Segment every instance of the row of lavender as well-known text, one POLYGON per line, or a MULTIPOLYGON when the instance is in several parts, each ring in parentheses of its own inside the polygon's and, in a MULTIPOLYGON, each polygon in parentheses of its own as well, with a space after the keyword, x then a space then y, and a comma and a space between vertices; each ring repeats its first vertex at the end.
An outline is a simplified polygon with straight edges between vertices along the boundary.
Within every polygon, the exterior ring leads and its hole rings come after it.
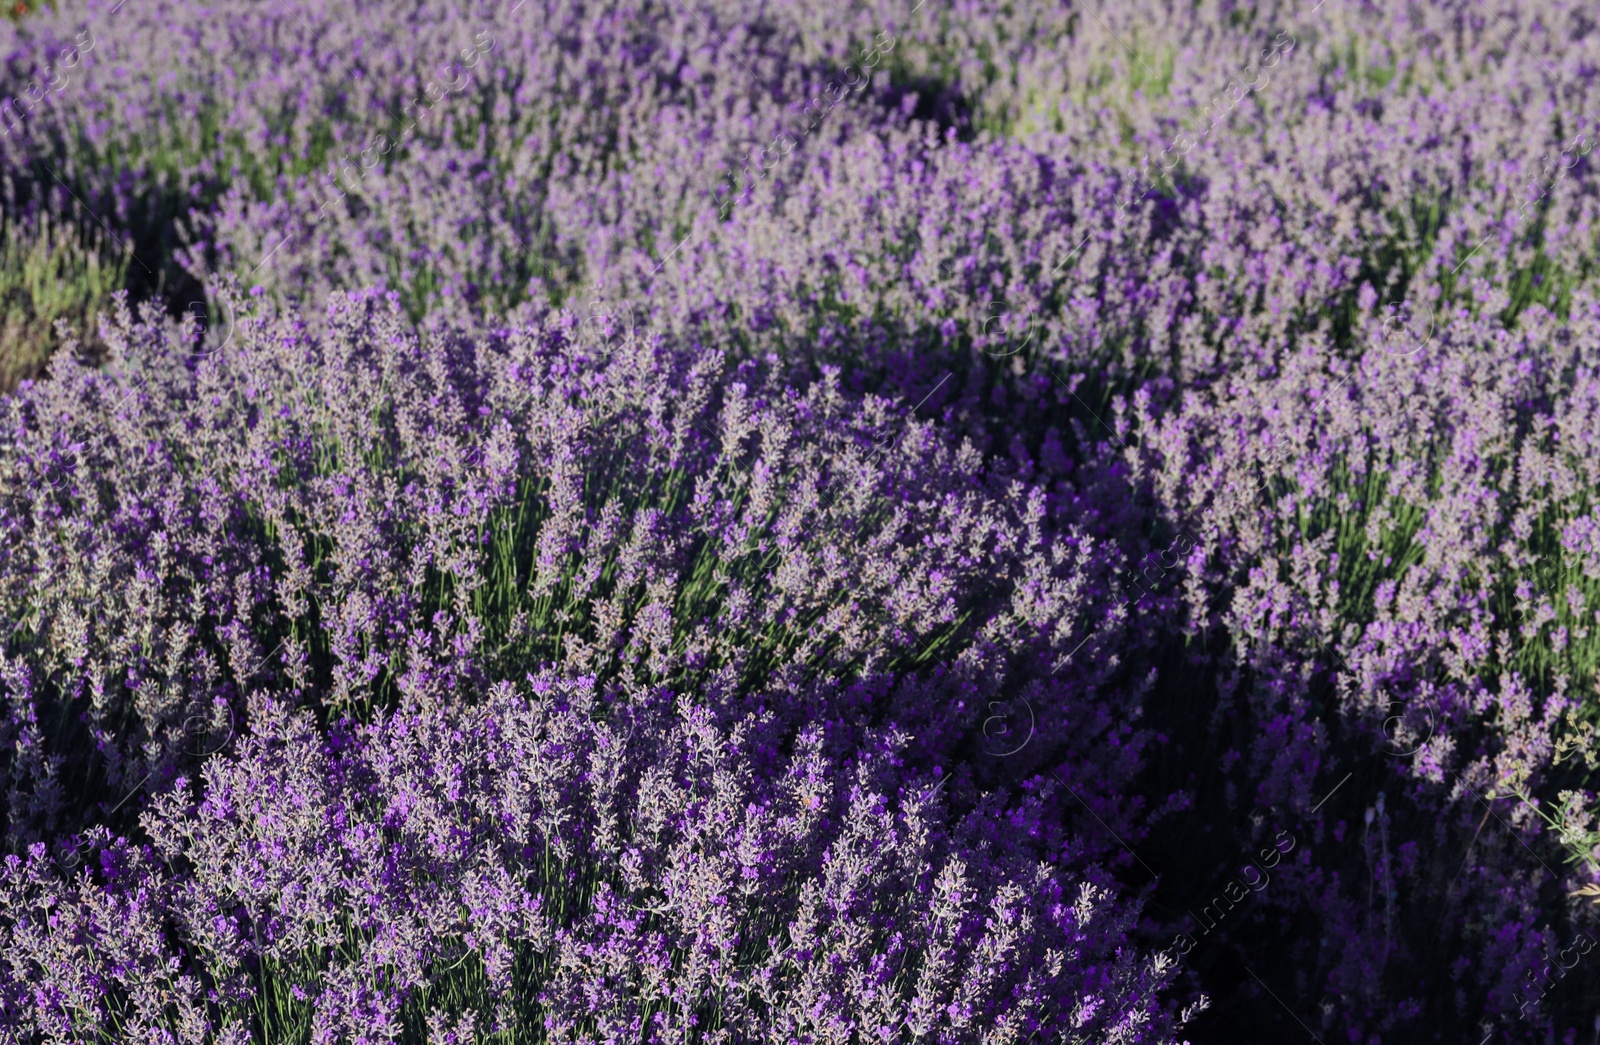
POLYGON ((835 11, 534 3, 484 10, 103 4, 24 23, 10 65, 34 96, 0 147, 19 226, 92 212, 148 276, 207 298, 210 333, 121 314, 100 331, 114 366, 100 374, 68 360, 8 405, 4 560, 9 840, 26 858, 8 876, 6 1016, 26 1039, 472 1036, 1169 1040, 1177 1012, 1212 987, 1212 1019, 1258 1030, 1266 1012, 1320 1035, 1570 1041, 1596 968, 1567 962, 1597 881, 1589 734, 1596 674, 1596 333, 1591 27, 1579 8, 1323 4, 1314 7, 965 5, 835 11), (544 760, 549 782, 524 792, 515 768, 544 760), (230 298, 229 271, 269 300, 230 298), (457 740, 404 754, 413 732, 457 740))
POLYGON ((469 997, 486 1030, 532 1025, 552 1037, 723 1033, 739 1040, 1068 1035, 1080 1040, 1159 1040, 1171 1021, 1158 992, 1173 970, 1129 945, 1134 912, 1061 821, 1068 791, 1110 807, 1138 767, 1130 700, 1109 660, 1051 671, 1105 604, 1107 548, 1077 530, 1043 491, 986 472, 979 456, 871 401, 846 398, 833 375, 799 393, 756 362, 720 373, 715 357, 632 336, 590 342, 573 323, 421 344, 392 293, 336 302, 325 334, 243 313, 228 348, 194 353, 193 327, 124 314, 108 328, 120 377, 71 365, 12 405, 22 433, 10 489, 5 597, 25 629, 6 665, 13 756, 8 835, 35 848, 7 874, 9 1010, 32 1033, 194 1037, 305 1031, 377 1041, 428 1015, 428 993, 469 997), (1010 761, 970 750, 975 737, 1015 747, 986 722, 1014 696, 1038 711, 1038 730, 1010 761), (80 837, 95 856, 85 877, 62 841, 80 837), (481 985, 451 986, 470 955, 481 985), (106 820, 135 840, 107 845, 106 820))

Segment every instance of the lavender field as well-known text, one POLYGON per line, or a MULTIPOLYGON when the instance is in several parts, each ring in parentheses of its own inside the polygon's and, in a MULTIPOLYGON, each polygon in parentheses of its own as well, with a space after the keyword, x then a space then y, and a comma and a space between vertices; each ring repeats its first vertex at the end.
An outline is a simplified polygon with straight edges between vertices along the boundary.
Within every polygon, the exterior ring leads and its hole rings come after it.
POLYGON ((1600 317, 1600 12, 1577 0, 866 0, 852 5, 714 0, 22 0, 0 26, 0 1043, 482 1043, 1600 1045, 1600 317))

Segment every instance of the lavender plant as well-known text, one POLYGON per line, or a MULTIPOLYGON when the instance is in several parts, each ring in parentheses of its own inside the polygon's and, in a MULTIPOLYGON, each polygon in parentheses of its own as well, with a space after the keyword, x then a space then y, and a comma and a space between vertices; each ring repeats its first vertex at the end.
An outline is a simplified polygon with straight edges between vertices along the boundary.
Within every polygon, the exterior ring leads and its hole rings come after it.
POLYGON ((41 846, 6 867, 6 1001, 13 1034, 107 1039, 488 1040, 859 1040, 1169 1040, 1170 1015, 1154 1003, 1164 966, 1125 949, 1132 917, 1091 880, 1064 880, 1025 845, 998 844, 979 822, 999 806, 947 824, 935 780, 910 780, 897 768, 905 740, 891 735, 845 760, 829 757, 825 726, 808 727, 788 754, 759 743, 759 716, 721 732, 709 712, 659 689, 607 707, 592 682, 538 676, 521 685, 501 681, 474 707, 405 711, 324 734, 310 716, 260 698, 257 733, 206 766, 202 785, 182 781, 144 814, 145 846, 98 836, 99 866, 64 879, 41 846))

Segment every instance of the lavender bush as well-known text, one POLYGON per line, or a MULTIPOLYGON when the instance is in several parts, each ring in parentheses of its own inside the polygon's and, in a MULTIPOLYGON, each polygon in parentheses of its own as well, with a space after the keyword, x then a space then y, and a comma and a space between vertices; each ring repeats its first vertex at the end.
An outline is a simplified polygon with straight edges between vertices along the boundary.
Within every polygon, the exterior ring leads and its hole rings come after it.
POLYGON ((1167 1017, 1153 1005, 1165 959, 1139 959, 1126 947, 1131 918, 1095 881, 1067 881, 988 825, 999 814, 1039 831, 1036 808, 988 806, 946 826, 937 781, 903 774, 897 737, 843 761, 828 757, 825 727, 807 727, 788 755, 758 741, 766 726, 753 719, 724 734, 709 714, 661 691, 605 713, 592 682, 497 683, 478 706, 398 714, 324 735, 309 716, 260 700, 256 735, 207 765, 201 787, 182 780, 144 815, 147 845, 98 838, 98 867, 64 880, 41 845, 6 868, 8 1003, 22 1034, 199 1041, 290 1037, 329 1040, 617 1040, 981 1040, 1160 1041, 1167 1017), (116 964, 93 972, 102 952, 116 964))

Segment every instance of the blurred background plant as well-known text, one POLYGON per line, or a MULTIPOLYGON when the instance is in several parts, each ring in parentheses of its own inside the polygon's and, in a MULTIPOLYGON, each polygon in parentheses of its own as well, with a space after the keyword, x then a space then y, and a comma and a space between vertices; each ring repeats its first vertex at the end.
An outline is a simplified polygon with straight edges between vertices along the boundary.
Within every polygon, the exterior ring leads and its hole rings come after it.
POLYGON ((45 212, 27 218, 0 213, 0 311, 0 386, 12 388, 20 381, 40 377, 59 344, 56 322, 64 322, 73 330, 85 334, 91 360, 98 315, 109 307, 112 293, 123 288, 132 253, 128 244, 118 251, 109 234, 96 228, 86 229, 45 212))
POLYGON ((22 19, 31 13, 45 6, 45 0, 17 0, 7 8, 7 16, 13 21, 22 19))

